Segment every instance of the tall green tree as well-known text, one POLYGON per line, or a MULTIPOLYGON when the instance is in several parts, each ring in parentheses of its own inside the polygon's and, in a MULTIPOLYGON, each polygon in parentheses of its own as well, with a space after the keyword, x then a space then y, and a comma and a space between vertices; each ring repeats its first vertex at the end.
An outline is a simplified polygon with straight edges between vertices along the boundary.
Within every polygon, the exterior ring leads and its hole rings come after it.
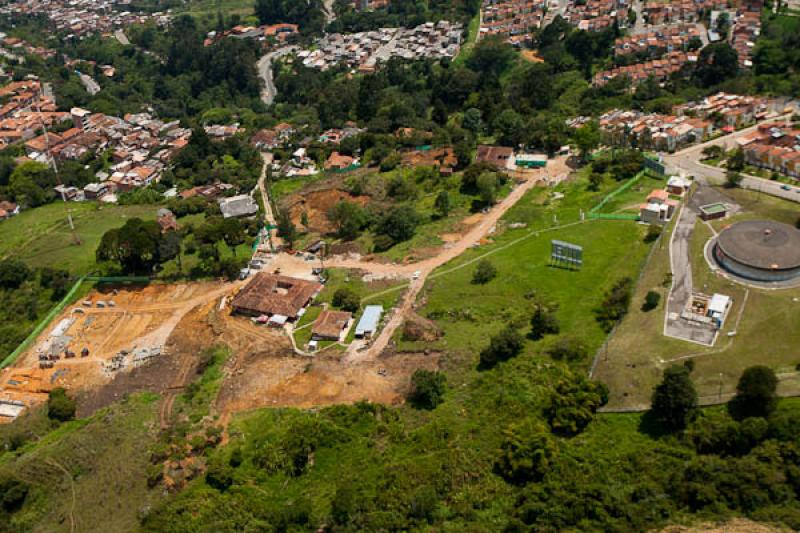
POLYGON ((664 371, 661 383, 657 385, 653 393, 651 411, 653 417, 671 431, 682 430, 693 418, 697 410, 698 400, 694 385, 691 380, 689 368, 682 365, 672 365, 664 371))
POLYGON ((124 273, 129 274, 150 274, 155 266, 161 261, 160 246, 162 239, 161 229, 157 221, 144 221, 138 218, 131 218, 122 227, 109 230, 103 236, 96 252, 97 262, 110 261, 118 263, 124 273))
POLYGON ((765 366, 758 365, 747 368, 742 374, 737 385, 737 394, 728 405, 732 416, 738 420, 742 420, 749 417, 768 417, 776 408, 778 400, 776 389, 778 381, 773 370, 765 366))

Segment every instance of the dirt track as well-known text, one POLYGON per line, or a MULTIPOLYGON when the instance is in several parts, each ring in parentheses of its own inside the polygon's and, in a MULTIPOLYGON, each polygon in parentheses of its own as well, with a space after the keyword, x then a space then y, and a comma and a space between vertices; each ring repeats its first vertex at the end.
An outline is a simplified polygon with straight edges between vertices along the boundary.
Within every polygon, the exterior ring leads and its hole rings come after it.
POLYGON ((437 268, 456 258, 485 237, 503 215, 512 207, 530 190, 548 177, 568 173, 569 169, 562 159, 549 162, 547 169, 531 175, 528 180, 514 188, 511 193, 496 205, 464 234, 460 240, 442 249, 438 255, 419 262, 402 265, 368 263, 335 257, 326 261, 329 266, 343 268, 362 269, 374 274, 396 274, 400 273, 410 275, 418 271, 418 279, 412 280, 399 306, 378 336, 367 349, 358 352, 358 346, 354 343, 348 352, 347 362, 352 363, 373 360, 377 358, 387 346, 394 333, 402 324, 406 315, 412 307, 429 274, 437 268))

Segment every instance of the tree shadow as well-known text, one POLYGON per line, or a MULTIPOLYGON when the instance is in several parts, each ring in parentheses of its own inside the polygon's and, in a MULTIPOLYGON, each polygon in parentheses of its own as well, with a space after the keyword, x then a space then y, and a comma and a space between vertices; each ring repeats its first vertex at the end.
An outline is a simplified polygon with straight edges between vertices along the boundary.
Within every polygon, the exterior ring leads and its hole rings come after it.
POLYGON ((657 439, 668 435, 671 433, 668 428, 653 415, 652 411, 648 410, 641 417, 639 422, 638 431, 651 437, 657 439))

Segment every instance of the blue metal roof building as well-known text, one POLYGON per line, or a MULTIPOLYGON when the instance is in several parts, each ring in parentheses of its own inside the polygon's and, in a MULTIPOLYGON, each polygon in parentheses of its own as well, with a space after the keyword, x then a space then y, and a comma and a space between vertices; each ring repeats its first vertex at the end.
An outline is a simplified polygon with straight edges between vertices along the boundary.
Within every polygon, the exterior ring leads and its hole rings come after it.
POLYGON ((370 337, 376 332, 383 310, 382 306, 378 305, 368 305, 365 309, 356 327, 355 335, 357 338, 370 337))

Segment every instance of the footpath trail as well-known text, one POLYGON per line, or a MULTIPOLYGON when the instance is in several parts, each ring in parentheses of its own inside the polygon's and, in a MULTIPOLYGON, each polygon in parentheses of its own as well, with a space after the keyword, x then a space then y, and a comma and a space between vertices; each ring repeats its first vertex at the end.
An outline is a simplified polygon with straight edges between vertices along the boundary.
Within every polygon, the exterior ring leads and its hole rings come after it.
POLYGON ((359 350, 361 346, 358 342, 351 345, 344 360, 348 363, 359 363, 376 359, 388 345, 392 337, 411 309, 428 276, 437 268, 456 258, 484 238, 506 212, 512 207, 530 190, 538 184, 546 181, 549 176, 557 176, 565 173, 566 166, 563 159, 553 160, 552 165, 536 174, 532 174, 527 180, 513 189, 510 194, 491 209, 478 224, 474 225, 460 240, 433 257, 416 263, 401 265, 375 263, 335 257, 325 261, 328 266, 364 270, 374 274, 409 274, 413 279, 403 296, 400 304, 382 330, 367 349, 359 350))
POLYGON ((273 246, 278 247, 283 243, 277 234, 277 222, 267 190, 266 185, 266 180, 269 164, 269 159, 266 153, 262 152, 261 155, 263 162, 262 170, 257 185, 261 195, 265 212, 265 219, 272 229, 269 230, 269 237, 273 246))

